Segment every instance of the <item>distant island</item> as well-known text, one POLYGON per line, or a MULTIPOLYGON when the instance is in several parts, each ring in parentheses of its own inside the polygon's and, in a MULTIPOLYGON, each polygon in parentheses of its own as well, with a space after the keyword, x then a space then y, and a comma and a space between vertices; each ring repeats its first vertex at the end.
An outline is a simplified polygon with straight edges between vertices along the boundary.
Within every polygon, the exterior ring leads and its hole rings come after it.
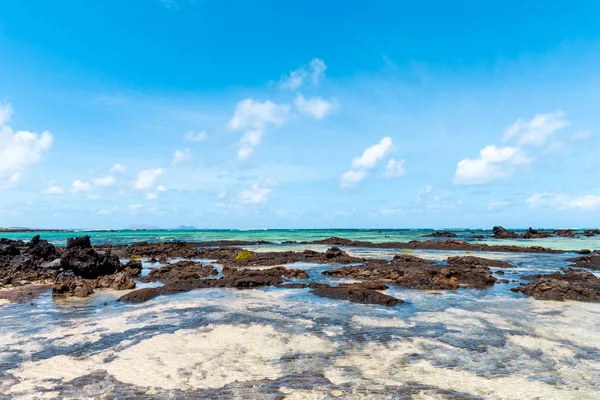
POLYGON ((195 230, 199 229, 193 226, 181 225, 175 228, 177 230, 195 230))

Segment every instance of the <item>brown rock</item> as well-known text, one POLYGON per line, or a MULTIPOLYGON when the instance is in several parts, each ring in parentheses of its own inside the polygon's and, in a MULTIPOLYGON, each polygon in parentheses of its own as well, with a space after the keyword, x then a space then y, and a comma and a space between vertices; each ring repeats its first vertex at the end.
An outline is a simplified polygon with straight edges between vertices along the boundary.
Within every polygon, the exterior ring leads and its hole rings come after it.
POLYGON ((378 292, 378 291, 359 286, 358 284, 353 286, 324 287, 311 290, 311 293, 318 296, 323 297, 340 300, 345 300, 356 303, 365 304, 373 304, 387 306, 394 306, 403 303, 403 301, 394 297, 378 292))
POLYGON ((564 275, 559 272, 547 275, 539 275, 532 277, 534 281, 527 285, 511 289, 511 290, 521 292, 526 295, 539 299, 564 301, 563 300, 589 301, 596 300, 600 300, 600 280, 593 274, 587 272, 579 271, 569 268, 564 275))

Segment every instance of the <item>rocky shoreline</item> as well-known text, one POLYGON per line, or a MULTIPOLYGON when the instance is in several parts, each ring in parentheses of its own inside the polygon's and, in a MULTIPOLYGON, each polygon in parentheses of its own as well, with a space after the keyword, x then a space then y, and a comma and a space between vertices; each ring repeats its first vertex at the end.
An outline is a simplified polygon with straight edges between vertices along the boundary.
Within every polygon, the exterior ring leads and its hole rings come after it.
MULTIPOLYGON (((508 284, 509 280, 503 278, 504 271, 515 267, 508 262, 471 256, 452 256, 441 263, 402 253, 394 256, 391 261, 351 256, 337 246, 407 250, 414 249, 518 252, 527 253, 564 253, 561 251, 539 247, 491 246, 451 240, 398 243, 382 243, 360 242, 337 238, 301 243, 333 246, 324 251, 286 251, 252 252, 241 247, 260 245, 268 242, 223 241, 206 243, 168 242, 151 243, 143 242, 130 245, 91 245, 89 235, 68 239, 66 247, 57 247, 35 235, 29 242, 0 239, 0 298, 13 302, 27 302, 51 289, 53 296, 87 297, 100 289, 127 290, 118 300, 124 303, 142 303, 159 296, 211 288, 249 289, 267 287, 286 289, 307 289, 316 296, 365 304, 396 306, 404 302, 383 292, 391 285, 401 288, 430 291, 489 288, 497 284, 508 284), (358 282, 333 285, 318 281, 306 271, 288 267, 298 262, 329 266, 321 276, 352 279, 358 282), (159 264, 143 277, 142 258, 152 264, 159 264), (156 283, 162 286, 137 289, 139 283, 156 283)), ((521 277, 520 285, 510 290, 539 299, 595 301, 600 299, 600 280, 593 274, 582 270, 600 270, 600 256, 595 252, 583 250, 584 256, 573 258, 565 273, 555 272, 551 274, 521 277)))

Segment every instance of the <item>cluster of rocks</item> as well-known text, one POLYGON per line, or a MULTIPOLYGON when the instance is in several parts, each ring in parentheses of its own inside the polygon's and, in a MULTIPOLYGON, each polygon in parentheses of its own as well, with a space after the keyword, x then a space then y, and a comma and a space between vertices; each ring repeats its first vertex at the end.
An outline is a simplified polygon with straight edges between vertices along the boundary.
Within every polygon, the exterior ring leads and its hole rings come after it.
POLYGON ((301 252, 285 251, 287 252, 262 252, 250 253, 250 256, 243 258, 237 257, 221 260, 225 265, 239 267, 266 266, 286 264, 290 264, 296 262, 303 262, 323 264, 343 264, 362 263, 366 259, 351 256, 337 247, 333 247, 324 252, 320 252, 309 250, 305 250, 301 252))
POLYGON ((34 236, 30 242, 17 241, 5 239, 0 239, 0 285, 15 287, 29 283, 36 283, 35 290, 17 290, 13 293, 22 297, 20 293, 40 294, 43 288, 48 288, 43 284, 51 284, 53 294, 60 295, 83 297, 89 296, 97 288, 110 288, 120 290, 135 288, 135 283, 132 278, 141 274, 142 267, 140 261, 132 261, 125 265, 120 262, 119 257, 109 250, 102 252, 96 251, 91 245, 89 236, 85 236, 68 239, 66 248, 58 249, 53 245, 45 240, 41 240, 39 236, 34 236))
POLYGON ((535 275, 522 278, 533 281, 526 285, 513 288, 511 290, 516 292, 520 292, 524 294, 538 299, 563 301, 568 300, 587 301, 600 300, 600 280, 592 273, 576 270, 572 268, 568 268, 564 274, 559 272, 545 275, 535 275))
POLYGON ((355 267, 349 266, 322 272, 326 275, 359 279, 380 279, 402 287, 425 290, 439 290, 456 289, 460 286, 467 286, 479 288, 484 288, 494 285, 497 281, 489 267, 498 267, 509 268, 513 266, 503 261, 491 260, 475 257, 450 257, 447 261, 447 265, 436 265, 431 261, 412 256, 396 256, 389 262, 378 260, 367 261, 363 266, 355 267))
MULTIPOLYGON (((431 250, 453 250, 476 251, 510 252, 529 253, 564 253, 564 251, 541 247, 542 246, 532 246, 528 247, 511 245, 490 245, 478 243, 471 243, 461 240, 431 240, 419 241, 415 240, 407 242, 388 242, 376 243, 365 241, 353 241, 348 239, 336 237, 330 237, 330 238, 308 242, 300 242, 299 244, 314 244, 353 247, 375 248, 382 249, 431 250)), ((297 244, 299 242, 289 242, 297 244)))
MULTIPOLYGON (((245 289, 272 286, 280 286, 290 278, 307 279, 308 275, 304 270, 290 269, 279 266, 267 269, 241 269, 230 267, 223 267, 223 276, 219 278, 196 279, 188 274, 189 266, 177 268, 187 272, 178 277, 172 273, 171 266, 166 266, 156 270, 155 276, 166 285, 154 288, 147 288, 135 290, 119 298, 119 301, 131 303, 142 303, 155 297, 201 289, 218 288, 230 288, 245 289)), ((195 268, 206 276, 215 275, 210 266, 197 267, 195 268)))
POLYGON ((98 288, 108 288, 118 290, 126 290, 135 288, 136 284, 132 278, 138 276, 142 270, 142 266, 140 260, 131 260, 123 266, 118 256, 109 250, 102 252, 96 251, 91 245, 89 236, 75 237, 68 240, 66 249, 64 250, 58 263, 62 271, 57 275, 52 289, 53 294, 80 297, 86 297, 90 295, 98 288))
POLYGON ((581 233, 571 229, 559 229, 551 231, 547 231, 537 230, 530 227, 522 234, 507 230, 501 226, 494 226, 492 232, 492 237, 498 239, 536 239, 552 237, 568 237, 573 238, 578 235, 582 235, 588 237, 600 235, 600 230, 597 229, 593 230, 585 230, 581 233))
POLYGON ((56 270, 53 265, 49 265, 51 261, 56 260, 59 256, 55 247, 45 240, 41 240, 38 234, 28 243, 18 240, 0 239, 0 286, 17 285, 29 282, 36 282, 47 283, 52 281, 56 275, 56 270))

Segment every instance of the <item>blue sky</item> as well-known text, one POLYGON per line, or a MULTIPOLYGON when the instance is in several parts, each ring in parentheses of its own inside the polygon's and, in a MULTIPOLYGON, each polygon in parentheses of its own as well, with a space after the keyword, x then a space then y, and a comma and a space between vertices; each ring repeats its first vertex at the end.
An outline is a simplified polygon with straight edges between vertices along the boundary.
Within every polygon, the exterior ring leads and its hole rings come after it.
POLYGON ((63 0, 59 3, 33 0, 0 1, 0 226, 25 226, 47 228, 120 228, 130 224, 151 224, 168 228, 184 224, 204 228, 346 228, 489 227, 499 224, 514 227, 600 227, 600 145, 597 139, 600 128, 600 27, 597 23, 598 2, 534 1, 475 2, 471 1, 367 1, 286 3, 281 1, 173 0, 63 0))

